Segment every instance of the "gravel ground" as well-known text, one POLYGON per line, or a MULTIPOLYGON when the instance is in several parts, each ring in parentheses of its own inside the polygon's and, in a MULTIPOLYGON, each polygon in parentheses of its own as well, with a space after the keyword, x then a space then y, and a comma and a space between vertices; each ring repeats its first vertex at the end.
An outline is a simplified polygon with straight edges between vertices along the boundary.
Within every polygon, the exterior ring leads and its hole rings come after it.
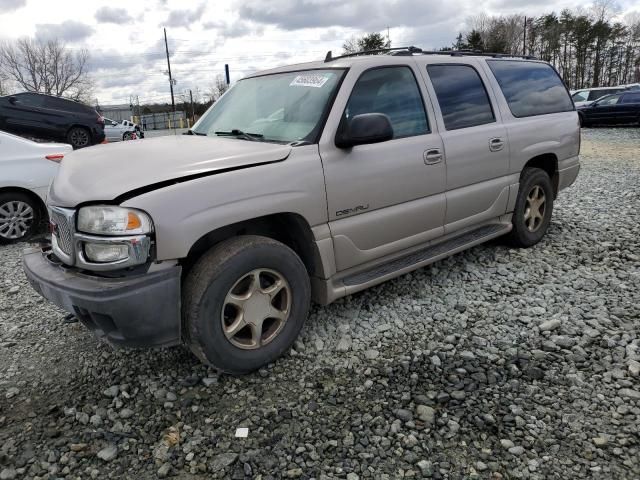
POLYGON ((590 129, 583 132, 583 169, 576 184, 560 195, 547 238, 530 250, 511 250, 497 243, 481 246, 324 308, 314 308, 301 338, 287 356, 270 367, 245 377, 218 377, 180 348, 157 351, 114 351, 99 343, 81 326, 61 324, 64 313, 37 296, 26 283, 20 264, 21 245, 0 248, 0 480, 19 478, 321 478, 533 478, 640 478, 640 251, 640 129, 590 129), (247 438, 236 438, 237 427, 248 427, 247 438))

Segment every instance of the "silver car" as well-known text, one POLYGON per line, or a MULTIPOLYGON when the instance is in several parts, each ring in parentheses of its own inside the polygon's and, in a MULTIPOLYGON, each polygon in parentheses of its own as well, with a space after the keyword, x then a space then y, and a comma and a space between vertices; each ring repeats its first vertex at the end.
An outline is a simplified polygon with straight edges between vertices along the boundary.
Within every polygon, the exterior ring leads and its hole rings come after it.
POLYGON ((239 81, 185 134, 78 151, 66 158, 50 190, 49 207, 53 228, 52 247, 25 253, 24 269, 36 291, 75 315, 101 338, 120 346, 186 345, 204 362, 229 373, 246 373, 273 361, 289 348, 304 325, 311 300, 324 305, 499 236, 517 247, 532 247, 545 236, 557 193, 572 184, 578 175, 580 138, 577 112, 561 79, 549 64, 531 59, 474 55, 452 52, 427 53, 415 48, 390 50, 385 54, 344 56, 260 72, 239 81))

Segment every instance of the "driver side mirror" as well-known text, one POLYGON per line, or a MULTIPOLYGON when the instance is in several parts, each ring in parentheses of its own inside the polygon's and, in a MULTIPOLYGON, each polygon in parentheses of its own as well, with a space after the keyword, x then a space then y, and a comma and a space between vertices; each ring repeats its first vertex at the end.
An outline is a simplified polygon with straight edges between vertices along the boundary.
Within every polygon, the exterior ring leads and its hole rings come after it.
POLYGON ((112 126, 117 126, 118 124, 117 122, 113 121, 111 123, 112 126))
POLYGON ((336 137, 335 143, 338 148, 350 148, 357 145, 377 143, 387 141, 392 139, 394 135, 392 126, 388 116, 381 113, 367 113, 358 115, 347 121, 343 121, 336 137))
POLYGON ((8 98, 9 102, 13 105, 17 103, 18 101, 18 99, 14 96, 12 96, 8 98))

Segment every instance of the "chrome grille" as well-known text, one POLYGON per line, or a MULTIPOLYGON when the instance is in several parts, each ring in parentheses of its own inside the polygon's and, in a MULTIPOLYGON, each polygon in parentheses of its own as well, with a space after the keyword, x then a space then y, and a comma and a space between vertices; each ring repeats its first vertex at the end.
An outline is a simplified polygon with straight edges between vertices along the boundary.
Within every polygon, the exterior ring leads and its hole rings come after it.
POLYGON ((56 237, 59 248, 67 255, 72 255, 73 251, 73 240, 72 225, 70 225, 69 220, 66 216, 52 209, 51 214, 51 220, 56 226, 56 227, 53 233, 56 237))

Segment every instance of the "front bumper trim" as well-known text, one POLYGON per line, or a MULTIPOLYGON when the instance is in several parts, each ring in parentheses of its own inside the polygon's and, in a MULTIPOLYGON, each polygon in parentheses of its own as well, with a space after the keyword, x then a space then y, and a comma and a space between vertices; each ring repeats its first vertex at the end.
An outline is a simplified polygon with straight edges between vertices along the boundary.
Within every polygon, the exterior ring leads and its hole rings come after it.
POLYGON ((23 267, 28 280, 37 292, 61 308, 73 314, 99 338, 105 340, 114 346, 131 347, 155 347, 176 345, 181 343, 180 325, 181 321, 180 282, 181 274, 181 267, 177 265, 164 269, 136 276, 117 278, 107 278, 91 276, 65 266, 52 260, 50 254, 39 249, 29 249, 23 253, 23 267))

